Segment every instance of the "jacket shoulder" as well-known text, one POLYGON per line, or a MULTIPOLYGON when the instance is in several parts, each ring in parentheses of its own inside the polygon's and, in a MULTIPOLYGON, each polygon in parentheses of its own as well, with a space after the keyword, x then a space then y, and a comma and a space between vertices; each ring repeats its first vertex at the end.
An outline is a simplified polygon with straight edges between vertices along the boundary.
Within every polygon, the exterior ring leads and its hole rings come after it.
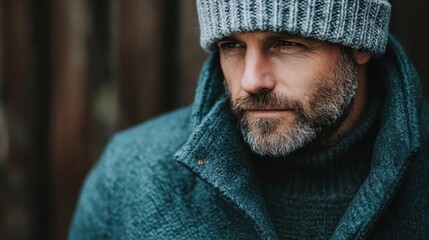
POLYGON ((113 137, 100 161, 108 171, 114 182, 123 186, 114 189, 118 191, 126 191, 132 188, 138 189, 144 186, 144 192, 149 193, 160 192, 156 189, 159 184, 168 184, 177 181, 182 177, 187 176, 189 171, 174 159, 174 155, 187 140, 190 134, 190 121, 191 109, 188 107, 168 113, 124 131, 120 132, 113 137))
POLYGON ((191 108, 187 107, 163 115, 121 132, 117 133, 110 142, 107 148, 101 161, 105 164, 112 174, 123 181, 144 182, 148 183, 153 180, 154 176, 161 178, 170 174, 182 168, 174 159, 174 155, 179 148, 184 144, 190 134, 190 122, 191 108))
POLYGON ((177 194, 188 191, 190 175, 189 171, 173 159, 174 154, 184 143, 187 139, 190 131, 189 125, 191 112, 190 106, 161 116, 119 133, 115 135, 88 176, 83 187, 73 221, 69 235, 69 239, 142 239, 157 226, 151 223, 157 223, 159 219, 153 219, 159 209, 163 209, 161 203, 171 202, 177 194), (128 234, 124 230, 133 232, 128 234))
POLYGON ((190 120, 191 110, 189 106, 172 112, 170 112, 126 130, 120 132, 115 135, 109 145, 109 148, 113 148, 119 151, 127 151, 123 153, 129 154, 133 153, 141 155, 147 155, 155 157, 154 155, 170 153, 176 149, 185 142, 190 133, 190 120))

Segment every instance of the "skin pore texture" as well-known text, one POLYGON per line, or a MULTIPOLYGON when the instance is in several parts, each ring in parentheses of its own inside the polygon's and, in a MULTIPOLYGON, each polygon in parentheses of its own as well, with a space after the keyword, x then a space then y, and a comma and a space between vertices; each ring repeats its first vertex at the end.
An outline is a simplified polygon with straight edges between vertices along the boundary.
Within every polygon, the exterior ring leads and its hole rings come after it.
POLYGON ((365 109, 367 99, 365 65, 371 56, 369 53, 348 49, 335 44, 281 33, 267 32, 252 32, 235 34, 220 40, 216 43, 220 53, 220 61, 233 113, 238 117, 242 134, 245 140, 256 154, 263 156, 281 157, 305 146, 320 148, 336 142, 358 122, 365 109))

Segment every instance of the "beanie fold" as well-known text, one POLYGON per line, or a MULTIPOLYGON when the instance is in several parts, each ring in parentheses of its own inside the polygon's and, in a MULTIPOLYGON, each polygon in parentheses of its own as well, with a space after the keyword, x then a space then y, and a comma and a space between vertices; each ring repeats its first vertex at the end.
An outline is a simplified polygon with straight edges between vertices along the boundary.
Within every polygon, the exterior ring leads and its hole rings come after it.
POLYGON ((376 54, 382 54, 385 50, 387 42, 391 5, 385 0, 197 0, 197 6, 201 33, 200 38, 200 43, 203 49, 209 51, 213 50, 213 44, 220 39, 231 34, 243 32, 264 31, 285 32, 302 36, 340 44, 354 48, 364 50, 376 54))

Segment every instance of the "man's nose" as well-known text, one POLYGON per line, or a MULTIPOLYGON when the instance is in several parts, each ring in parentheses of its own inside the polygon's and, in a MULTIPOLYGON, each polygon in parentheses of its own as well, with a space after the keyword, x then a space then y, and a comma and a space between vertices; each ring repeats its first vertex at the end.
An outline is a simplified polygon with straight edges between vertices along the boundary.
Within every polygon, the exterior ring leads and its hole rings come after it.
POLYGON ((275 80, 272 74, 272 64, 271 64, 268 56, 262 51, 258 49, 247 49, 246 54, 245 61, 244 72, 242 76, 241 83, 242 90, 250 94, 257 94, 264 91, 271 91, 275 86, 275 80))

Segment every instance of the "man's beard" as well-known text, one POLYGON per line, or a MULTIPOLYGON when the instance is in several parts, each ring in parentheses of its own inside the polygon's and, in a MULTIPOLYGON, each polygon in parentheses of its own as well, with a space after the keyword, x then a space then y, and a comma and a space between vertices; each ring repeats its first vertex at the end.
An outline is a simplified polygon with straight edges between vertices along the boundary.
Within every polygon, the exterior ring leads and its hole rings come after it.
POLYGON ((328 140, 339 127, 351 110, 358 85, 357 68, 350 55, 341 49, 341 57, 332 73, 318 80, 314 87, 310 88, 313 92, 309 95, 307 104, 303 104, 300 100, 277 94, 271 91, 264 91, 258 94, 247 95, 231 101, 231 108, 233 112, 239 119, 240 129, 244 139, 249 145, 252 151, 257 154, 263 156, 267 155, 275 157, 285 156, 294 151, 308 144, 317 140, 322 142, 328 140), (293 113, 295 117, 293 121, 281 118, 253 118, 246 116, 246 111, 252 109, 291 109, 287 114, 293 113), (290 122, 290 124, 286 124, 281 120, 290 122))

